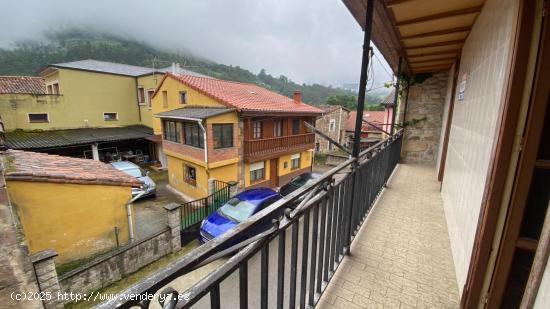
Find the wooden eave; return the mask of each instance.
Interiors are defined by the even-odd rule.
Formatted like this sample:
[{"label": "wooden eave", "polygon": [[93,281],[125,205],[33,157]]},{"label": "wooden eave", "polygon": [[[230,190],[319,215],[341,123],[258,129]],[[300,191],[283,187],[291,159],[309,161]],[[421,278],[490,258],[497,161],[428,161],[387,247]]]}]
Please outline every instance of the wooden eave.
[{"label": "wooden eave", "polygon": [[[384,57],[394,72],[396,72],[400,56],[404,58],[403,72],[410,74],[448,70],[460,56],[462,48],[478,15],[481,11],[485,0],[470,0],[452,1],[430,0],[375,0],[373,17],[372,40]],[[364,30],[367,0],[342,0],[359,24]]]}]

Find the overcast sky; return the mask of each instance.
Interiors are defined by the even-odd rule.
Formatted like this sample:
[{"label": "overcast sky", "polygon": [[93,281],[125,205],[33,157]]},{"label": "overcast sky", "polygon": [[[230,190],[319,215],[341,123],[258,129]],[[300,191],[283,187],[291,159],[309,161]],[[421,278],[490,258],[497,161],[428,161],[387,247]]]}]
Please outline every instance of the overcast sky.
[{"label": "overcast sky", "polygon": [[[19,0],[0,0],[2,11],[0,22],[0,46],[5,47],[20,39],[39,38],[44,31],[73,25],[96,29],[118,35],[127,36],[162,47],[179,50],[183,48],[195,54],[223,64],[239,65],[256,73],[265,68],[268,73],[275,75],[282,74],[298,82],[330,84],[338,86],[344,83],[357,83],[360,75],[362,31],[341,0],[162,0],[152,1],[130,0]],[[374,63],[375,87],[392,78],[375,59]]]}]

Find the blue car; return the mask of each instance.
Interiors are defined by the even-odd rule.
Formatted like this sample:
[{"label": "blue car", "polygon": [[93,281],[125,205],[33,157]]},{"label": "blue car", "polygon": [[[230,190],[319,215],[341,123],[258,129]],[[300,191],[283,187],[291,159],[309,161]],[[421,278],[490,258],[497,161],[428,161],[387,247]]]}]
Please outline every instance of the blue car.
[{"label": "blue car", "polygon": [[[212,213],[206,218],[203,221],[200,228],[200,241],[203,243],[225,233],[236,225],[280,199],[282,198],[280,194],[269,188],[254,188],[242,192],[236,195],[232,198],[216,211]],[[270,227],[272,217],[267,218],[263,218],[261,222],[255,227],[249,235],[245,235],[240,241],[266,230]]]}]

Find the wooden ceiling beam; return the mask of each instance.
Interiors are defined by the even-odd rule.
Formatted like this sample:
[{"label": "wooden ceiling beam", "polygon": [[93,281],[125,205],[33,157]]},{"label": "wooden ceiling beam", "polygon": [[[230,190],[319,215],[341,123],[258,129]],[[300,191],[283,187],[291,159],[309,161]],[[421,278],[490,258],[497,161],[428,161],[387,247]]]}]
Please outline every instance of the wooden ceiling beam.
[{"label": "wooden ceiling beam", "polygon": [[450,41],[446,41],[431,43],[427,44],[410,46],[406,46],[405,49],[409,50],[414,49],[418,49],[432,47],[438,47],[450,45],[462,44],[466,41],[464,40],[454,40]]},{"label": "wooden ceiling beam", "polygon": [[396,24],[397,27],[415,24],[449,17],[472,14],[481,12],[482,6],[477,6],[475,7],[462,9],[451,11],[444,12],[436,14],[424,16],[398,22]]},{"label": "wooden ceiling beam", "polygon": [[438,51],[434,52],[423,53],[412,55],[407,55],[407,58],[410,59],[428,56],[440,55],[451,54],[455,54],[455,55],[459,53],[460,49],[457,49],[455,50]]},{"label": "wooden ceiling beam", "polygon": [[386,6],[389,7],[395,6],[403,3],[415,1],[416,0],[386,0],[385,3]]},{"label": "wooden ceiling beam", "polygon": [[457,59],[456,55],[455,57],[448,57],[425,60],[422,60],[418,61],[410,60],[410,65],[413,66],[417,64],[420,64],[433,62],[452,61],[456,60]]},{"label": "wooden ceiling beam", "polygon": [[413,68],[412,70],[414,73],[431,72],[441,70],[450,69],[452,65],[452,64],[448,65],[444,65],[432,66]]},{"label": "wooden ceiling beam", "polygon": [[458,33],[462,32],[469,31],[471,30],[471,26],[465,26],[463,27],[458,27],[441,30],[439,30],[428,32],[410,35],[405,36],[401,36],[401,40],[410,39],[423,38],[433,36]]}]

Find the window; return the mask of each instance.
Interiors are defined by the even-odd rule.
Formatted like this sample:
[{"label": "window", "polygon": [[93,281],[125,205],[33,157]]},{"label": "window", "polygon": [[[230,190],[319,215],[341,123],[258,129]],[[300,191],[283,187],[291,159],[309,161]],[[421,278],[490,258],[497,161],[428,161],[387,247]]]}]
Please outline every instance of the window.
[{"label": "window", "polygon": [[318,141],[315,145],[315,149],[317,152],[320,151],[320,144]]},{"label": "window", "polygon": [[193,186],[196,186],[196,168],[193,167],[188,165],[184,165],[184,181],[189,184]]},{"label": "window", "polygon": [[253,139],[257,139],[262,138],[262,122],[258,121],[254,121],[253,124]]},{"label": "window", "polygon": [[295,154],[291,156],[291,168],[292,170],[300,168],[300,154]]},{"label": "window", "polygon": [[264,170],[265,170],[263,161],[262,161],[250,164],[250,181],[251,183],[256,181],[263,180],[265,175],[264,174]]},{"label": "window", "polygon": [[138,103],[141,104],[145,103],[145,91],[143,87],[138,87]]},{"label": "window", "polygon": [[282,131],[283,125],[282,120],[275,120],[273,123],[273,128],[274,130],[273,135],[274,137],[278,137],[282,136],[283,129]]},{"label": "window", "polygon": [[53,94],[58,95],[60,94],[59,85],[59,83],[55,83],[51,86],[53,86]]},{"label": "window", "polygon": [[212,124],[213,133],[214,149],[226,148],[233,147],[233,124]]},{"label": "window", "polygon": [[53,87],[52,85],[48,85],[47,88],[47,93],[49,94],[53,94]]},{"label": "window", "polygon": [[330,132],[334,132],[336,129],[336,120],[334,119],[330,119],[329,122],[329,130]]},{"label": "window", "polygon": [[164,139],[170,141],[178,143],[180,142],[180,131],[179,127],[177,123],[173,121],[164,121],[163,123],[163,127]]},{"label": "window", "polygon": [[299,134],[300,132],[300,119],[298,118],[294,118],[292,121],[292,134],[295,135]]},{"label": "window", "polygon": [[327,146],[329,151],[332,151],[333,149],[333,144],[332,143],[327,141],[328,146],[327,144]]},{"label": "window", "polygon": [[185,123],[184,126],[185,141],[183,142],[187,145],[199,148],[203,148],[204,142],[203,138],[203,134],[198,124],[194,123]]},{"label": "window", "polygon": [[162,91],[163,103],[163,108],[167,108],[168,106],[168,98],[167,91]]},{"label": "window", "polygon": [[46,113],[29,113],[28,116],[29,123],[48,123],[49,121],[49,115]]},{"label": "window", "polygon": [[118,120],[118,113],[114,112],[104,112],[103,115],[104,120],[107,121],[114,121]]},{"label": "window", "polygon": [[179,94],[180,100],[180,104],[186,104],[187,102],[187,95],[186,91],[180,91]]},{"label": "window", "polygon": [[151,89],[147,91],[147,95],[148,105],[150,107],[152,107],[152,102],[153,96],[155,92],[155,90]]}]

